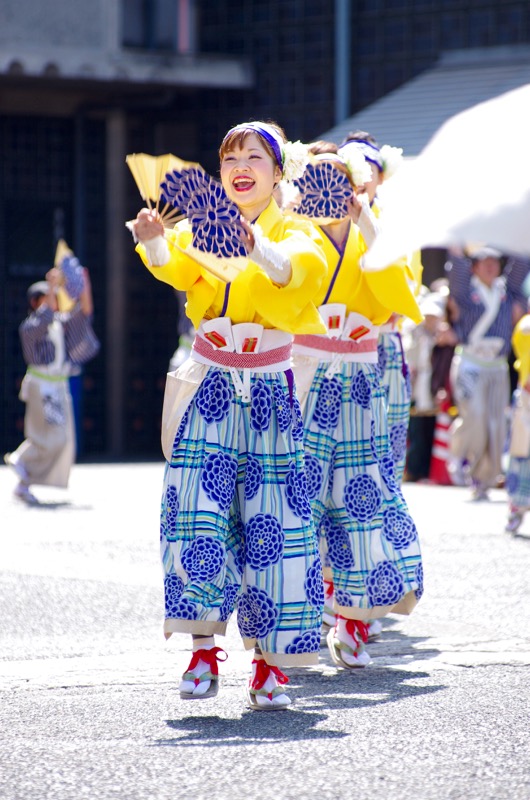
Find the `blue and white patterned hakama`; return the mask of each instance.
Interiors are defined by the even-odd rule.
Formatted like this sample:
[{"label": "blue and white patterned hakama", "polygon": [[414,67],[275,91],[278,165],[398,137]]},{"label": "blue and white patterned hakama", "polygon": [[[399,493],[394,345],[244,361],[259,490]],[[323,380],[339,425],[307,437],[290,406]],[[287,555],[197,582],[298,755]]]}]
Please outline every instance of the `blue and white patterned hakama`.
[{"label": "blue and white patterned hakama", "polygon": [[176,631],[207,635],[224,634],[230,616],[237,607],[237,622],[246,647],[259,645],[268,663],[280,666],[316,663],[318,658],[323,594],[322,568],[308,496],[304,463],[302,414],[296,397],[292,400],[287,376],[285,372],[255,373],[251,377],[251,403],[244,403],[235,391],[229,371],[211,367],[186,412],[175,438],[171,460],[166,466],[161,515],[161,553],[165,572],[166,636]]},{"label": "blue and white patterned hakama", "polygon": [[320,363],[305,408],[305,430],[306,468],[315,524],[321,537],[325,578],[334,582],[335,610],[344,617],[366,620],[380,617],[391,612],[410,613],[423,591],[423,572],[418,534],[395,476],[393,459],[387,429],[384,387],[380,383],[378,364],[351,362],[342,364],[342,371],[331,378],[324,377],[329,364]]},{"label": "blue and white patterned hakama", "polygon": [[411,389],[408,367],[405,360],[400,332],[380,332],[378,349],[379,365],[382,376],[382,382],[386,392],[388,428],[396,479],[401,485],[406,460],[407,438],[410,415]]},{"label": "blue and white patterned hakama", "polygon": [[521,457],[510,456],[505,482],[505,487],[509,498],[510,506],[514,509],[521,510],[530,510],[530,457]]}]

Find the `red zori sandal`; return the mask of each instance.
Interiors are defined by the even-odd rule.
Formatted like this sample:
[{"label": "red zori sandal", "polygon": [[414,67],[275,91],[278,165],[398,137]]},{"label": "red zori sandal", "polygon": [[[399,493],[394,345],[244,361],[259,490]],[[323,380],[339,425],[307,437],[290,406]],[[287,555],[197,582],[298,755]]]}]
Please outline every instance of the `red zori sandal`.
[{"label": "red zori sandal", "polygon": [[[183,675],[180,687],[180,698],[185,699],[205,699],[216,696],[218,692],[218,662],[226,661],[228,655],[220,646],[196,650],[193,654],[187,670]],[[224,658],[220,658],[220,654],[224,654]]]},{"label": "red zori sandal", "polygon": [[252,677],[247,688],[247,700],[250,708],[257,711],[273,711],[284,710],[291,705],[291,700],[285,693],[282,687],[290,680],[278,667],[269,665],[264,659],[253,659],[252,664]]}]

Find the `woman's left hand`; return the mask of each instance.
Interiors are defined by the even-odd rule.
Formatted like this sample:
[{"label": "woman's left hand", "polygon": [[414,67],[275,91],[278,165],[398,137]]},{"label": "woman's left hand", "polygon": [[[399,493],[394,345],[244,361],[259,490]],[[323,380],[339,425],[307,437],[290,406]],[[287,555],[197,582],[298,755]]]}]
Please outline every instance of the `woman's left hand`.
[{"label": "woman's left hand", "polygon": [[352,221],[357,225],[363,208],[363,204],[361,200],[356,193],[353,193],[351,198],[347,201],[347,208],[348,214]]},{"label": "woman's left hand", "polygon": [[248,254],[250,254],[254,248],[255,244],[255,239],[251,224],[244,217],[240,217],[240,222],[242,230],[240,238],[243,243],[244,244]]}]

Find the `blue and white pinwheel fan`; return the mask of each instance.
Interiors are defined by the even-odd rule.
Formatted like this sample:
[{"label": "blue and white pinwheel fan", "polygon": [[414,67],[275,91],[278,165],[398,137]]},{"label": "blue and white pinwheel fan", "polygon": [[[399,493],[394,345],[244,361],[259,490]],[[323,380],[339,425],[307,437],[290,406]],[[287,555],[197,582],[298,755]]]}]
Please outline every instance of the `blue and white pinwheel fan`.
[{"label": "blue and white pinwheel fan", "polygon": [[310,162],[307,166],[303,175],[293,182],[299,192],[299,197],[296,203],[289,213],[324,224],[340,220],[348,215],[347,205],[352,196],[353,188],[347,176],[334,165],[333,161],[318,160]]}]

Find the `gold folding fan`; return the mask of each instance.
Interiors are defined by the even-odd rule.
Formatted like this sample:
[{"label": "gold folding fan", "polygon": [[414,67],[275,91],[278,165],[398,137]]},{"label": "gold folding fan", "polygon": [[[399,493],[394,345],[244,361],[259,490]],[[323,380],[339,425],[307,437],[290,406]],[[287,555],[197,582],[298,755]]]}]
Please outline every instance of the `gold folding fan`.
[{"label": "gold folding fan", "polygon": [[154,156],[143,153],[128,154],[125,160],[132,174],[140,193],[148,208],[156,210],[159,214],[164,227],[171,227],[184,216],[180,210],[176,209],[166,202],[161,210],[160,208],[161,190],[160,186],[168,172],[175,170],[181,171],[185,169],[197,168],[203,170],[198,163],[184,161],[172,154]]}]

